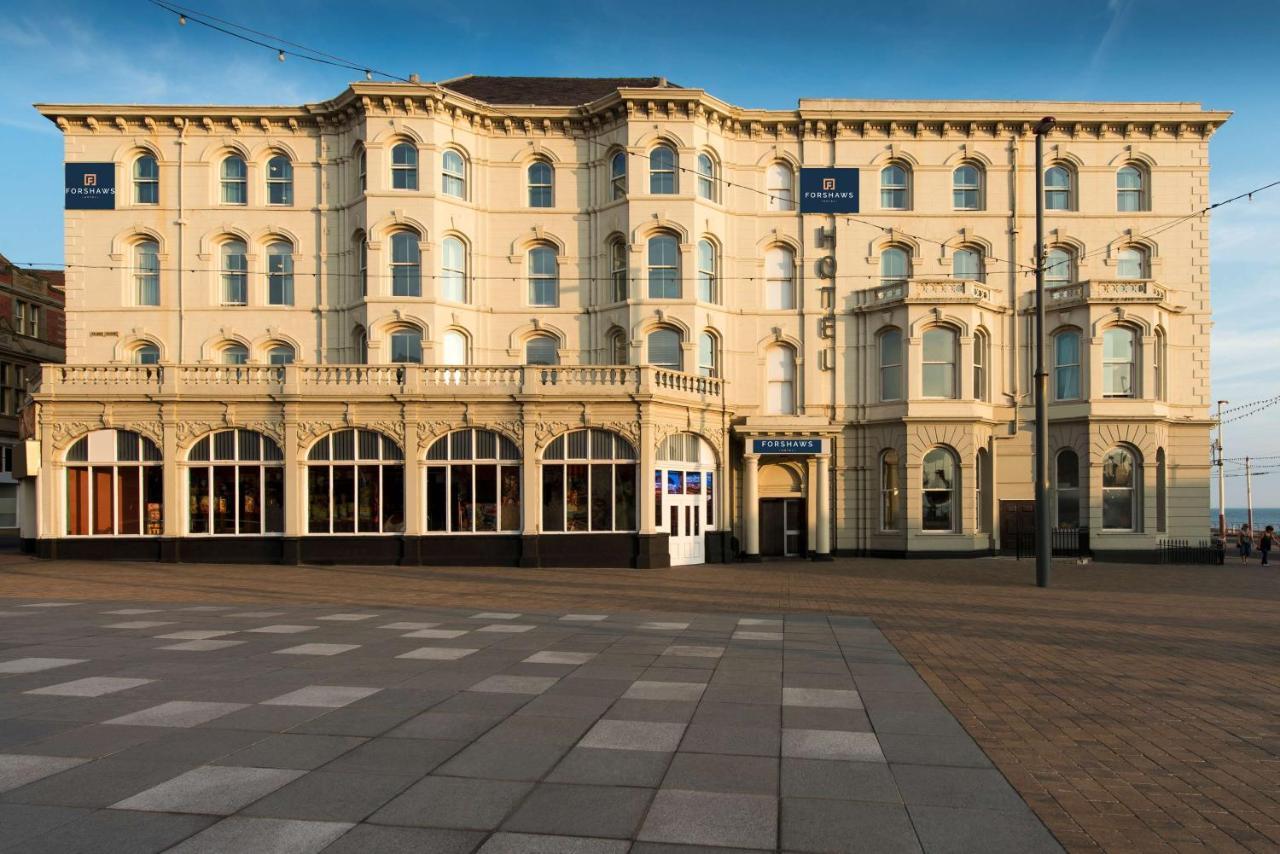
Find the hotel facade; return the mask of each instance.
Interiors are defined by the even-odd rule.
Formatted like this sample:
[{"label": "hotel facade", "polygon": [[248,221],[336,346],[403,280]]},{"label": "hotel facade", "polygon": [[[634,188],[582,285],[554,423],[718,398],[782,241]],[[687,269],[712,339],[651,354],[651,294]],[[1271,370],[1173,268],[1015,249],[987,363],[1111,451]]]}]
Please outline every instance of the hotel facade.
[{"label": "hotel facade", "polygon": [[[355,83],[332,100],[296,107],[37,105],[64,133],[70,209],[66,213],[66,365],[47,365],[33,390],[22,463],[23,534],[42,556],[178,560],[652,567],[765,556],[988,554],[1008,546],[1033,507],[1034,123],[1047,114],[1058,121],[1044,144],[1052,513],[1058,528],[1086,535],[1099,557],[1145,560],[1161,538],[1203,536],[1209,485],[1209,256],[1207,206],[1209,137],[1229,116],[1185,103],[801,100],[796,110],[749,110],[661,79],[462,78],[441,83]],[[814,195],[840,198],[838,213],[807,213],[810,175],[831,176]],[[114,186],[114,200],[94,210],[71,200],[87,182]]]}]

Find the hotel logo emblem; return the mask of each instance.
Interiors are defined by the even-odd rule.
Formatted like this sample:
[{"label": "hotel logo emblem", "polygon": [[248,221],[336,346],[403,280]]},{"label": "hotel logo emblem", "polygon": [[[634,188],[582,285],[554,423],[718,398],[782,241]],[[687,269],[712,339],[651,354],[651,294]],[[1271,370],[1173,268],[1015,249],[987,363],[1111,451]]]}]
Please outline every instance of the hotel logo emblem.
[{"label": "hotel logo emblem", "polygon": [[836,190],[836,179],[832,177],[822,178],[822,190],[827,191]]},{"label": "hotel logo emblem", "polygon": [[90,186],[97,186],[97,175],[92,173],[86,173],[83,177],[83,186],[89,187]]}]

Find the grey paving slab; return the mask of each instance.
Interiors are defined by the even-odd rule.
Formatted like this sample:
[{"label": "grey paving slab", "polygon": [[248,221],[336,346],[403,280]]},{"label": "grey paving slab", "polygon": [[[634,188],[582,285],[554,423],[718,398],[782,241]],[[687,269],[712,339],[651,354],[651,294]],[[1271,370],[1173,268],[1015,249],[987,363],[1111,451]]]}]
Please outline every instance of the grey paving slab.
[{"label": "grey paving slab", "polygon": [[533,788],[533,783],[510,781],[466,779],[428,775],[370,817],[371,823],[478,830],[491,830],[496,828]]},{"label": "grey paving slab", "polygon": [[872,732],[872,727],[869,719],[863,710],[796,706],[786,706],[781,709],[783,727],[789,729],[841,730],[859,732]]},{"label": "grey paving slab", "polygon": [[232,852],[261,851],[276,854],[312,854],[323,850],[352,827],[350,823],[243,817],[238,816],[222,820],[169,850],[175,854],[228,854]]},{"label": "grey paving slab", "polygon": [[411,650],[396,656],[400,659],[421,660],[432,660],[445,661],[462,659],[479,651],[475,648],[436,647],[428,646]]},{"label": "grey paving slab", "polygon": [[874,733],[852,732],[825,730],[783,729],[782,734],[782,756],[786,758],[885,762],[884,757]]},{"label": "grey paving slab", "polygon": [[684,845],[652,842],[635,842],[630,850],[629,854],[772,854],[777,849],[754,849],[732,848],[717,846]]},{"label": "grey paving slab", "polygon": [[622,786],[657,787],[663,779],[672,758],[672,753],[641,750],[623,750],[577,747],[567,753],[545,779],[549,782],[604,786]]},{"label": "grey paving slab", "polygon": [[681,744],[681,750],[706,753],[764,756],[777,756],[779,752],[779,730],[774,726],[736,726],[720,724],[702,724],[696,723],[689,726],[685,737]]},{"label": "grey paving slab", "polygon": [[26,840],[46,834],[64,825],[87,816],[91,811],[79,808],[0,803],[0,828],[4,832],[0,836],[0,850],[16,847]]},{"label": "grey paving slab", "polygon": [[242,645],[246,641],[224,640],[191,640],[160,647],[160,649],[175,651],[196,652],[208,652],[221,650]]},{"label": "grey paving slab", "polygon": [[346,753],[329,763],[325,769],[330,771],[422,775],[427,774],[467,746],[467,741],[434,739],[374,739]]},{"label": "grey paving slab", "polygon": [[347,773],[318,770],[303,776],[245,808],[242,814],[271,817],[359,822],[400,794],[419,779],[418,775],[372,773]]},{"label": "grey paving slab", "polygon": [[0,661],[0,674],[19,674],[37,672],[56,668],[85,663],[88,659],[45,658],[41,657],[27,657]]},{"label": "grey paving slab", "polygon": [[934,806],[911,805],[908,810],[916,832],[926,852],[930,854],[960,854],[980,850],[987,854],[1057,854],[1062,848],[1038,819],[1028,810],[1002,812]]},{"label": "grey paving slab", "polygon": [[[784,798],[782,802],[780,836],[782,850],[799,852],[825,852],[833,854],[913,854],[922,850],[905,808],[899,805],[863,803],[850,801]],[[971,851],[986,851],[980,847]]]},{"label": "grey paving slab", "polygon": [[317,617],[314,619],[322,621],[349,622],[358,622],[375,618],[380,615],[373,613],[338,613],[329,615]]},{"label": "grey paving slab", "polygon": [[243,749],[263,739],[264,733],[252,731],[194,728],[168,731],[151,727],[128,728],[103,726],[95,729],[106,731],[130,731],[148,734],[146,739],[113,753],[115,759],[142,762],[175,762],[193,765],[210,763]]},{"label": "grey paving slab", "polygon": [[274,634],[296,634],[314,630],[319,627],[307,625],[285,624],[274,625],[252,628],[241,630],[248,632]]},{"label": "grey paving slab", "polygon": [[376,688],[324,685],[312,685],[273,698],[261,701],[263,705],[297,706],[323,708],[340,708],[377,693],[380,689]]},{"label": "grey paving slab", "polygon": [[581,665],[586,663],[594,657],[595,653],[550,651],[540,651],[522,660],[526,663],[535,664],[570,665]]},{"label": "grey paving slab", "polygon": [[777,758],[767,757],[677,752],[661,784],[664,789],[767,795],[776,796],[778,791],[779,767]]},{"label": "grey paving slab", "polygon": [[778,831],[778,801],[772,796],[732,794],[662,789],[657,793],[638,835],[638,840],[717,846],[773,849]]},{"label": "grey paving slab", "polygon": [[367,739],[361,737],[287,733],[281,733],[268,736],[241,750],[217,760],[216,764],[268,768],[311,770],[321,766],[365,743]]},{"label": "grey paving slab", "polygon": [[469,630],[458,630],[429,628],[409,632],[402,637],[409,638],[455,639],[463,636],[469,633]]},{"label": "grey paving slab", "polygon": [[622,696],[626,699],[696,701],[701,698],[706,688],[705,684],[690,682],[671,682],[642,680],[633,683]]},{"label": "grey paving slab", "polygon": [[89,760],[72,757],[12,754],[0,754],[0,792],[6,792],[26,785],[30,783],[62,772],[82,764]]},{"label": "grey paving slab", "polygon": [[888,763],[985,768],[993,767],[991,761],[969,735],[941,735],[907,734],[882,732],[877,735]]},{"label": "grey paving slab", "polygon": [[5,800],[10,802],[87,807],[105,807],[173,778],[190,769],[189,764],[164,761],[158,762],[128,761],[108,757],[85,763],[5,793]]},{"label": "grey paving slab", "polygon": [[653,789],[544,783],[536,786],[519,807],[502,825],[502,830],[526,833],[583,837],[632,839],[654,794]]},{"label": "grey paving slab", "polygon": [[517,748],[510,743],[478,741],[464,748],[436,770],[443,775],[500,780],[540,780],[553,768],[570,747],[566,744],[522,744]]},{"label": "grey paving slab", "polygon": [[891,803],[901,803],[902,799],[893,776],[888,767],[881,763],[784,758],[781,763],[781,793],[783,797],[821,798]]},{"label": "grey paving slab", "polygon": [[475,692],[523,694],[540,694],[544,692],[556,683],[557,677],[529,676],[496,675],[487,678],[471,686],[468,690]]},{"label": "grey paving slab", "polygon": [[112,629],[146,629],[169,625],[174,625],[176,621],[147,621],[128,621],[104,625],[103,628]]},{"label": "grey paving slab", "polygon": [[214,817],[191,815],[172,815],[104,810],[95,812],[60,826],[48,834],[24,840],[17,845],[2,850],[29,854],[150,854],[167,850],[216,821]]},{"label": "grey paving slab", "polygon": [[199,725],[247,707],[248,704],[211,702],[171,701],[103,722],[107,724],[116,725],[176,727],[190,727]]},{"label": "grey paving slab", "polygon": [[399,827],[362,824],[355,827],[324,850],[325,854],[471,854],[485,838],[485,832],[421,828]]},{"label": "grey paving slab", "polygon": [[119,677],[103,677],[89,677],[27,691],[28,694],[85,697],[96,697],[130,689],[154,682],[150,679]]},{"label": "grey paving slab", "polygon": [[629,843],[621,840],[591,839],[586,838],[504,832],[495,834],[486,841],[476,854],[627,854]]},{"label": "grey paving slab", "polygon": [[182,630],[156,636],[157,639],[180,640],[206,640],[225,636],[236,633],[236,630]]},{"label": "grey paving slab", "polygon": [[603,720],[596,723],[580,742],[579,747],[621,750],[639,750],[665,752],[673,752],[678,747],[686,729],[686,725],[677,723],[612,720]]},{"label": "grey paving slab", "polygon": [[863,705],[857,690],[805,687],[783,687],[782,702],[784,706],[827,708],[861,709]]},{"label": "grey paving slab", "polygon": [[49,737],[28,743],[22,749],[29,753],[38,755],[95,758],[114,755],[140,744],[163,737],[165,730],[153,727],[110,726],[94,724],[84,724],[53,734]]},{"label": "grey paving slab", "polygon": [[905,802],[912,805],[947,806],[951,807],[1015,811],[1025,809],[1025,804],[1000,773],[993,768],[975,768],[910,765],[892,765],[891,769]]},{"label": "grey paving slab", "polygon": [[212,766],[201,766],[172,779],[111,805],[112,809],[160,812],[175,812],[214,815],[230,815],[252,802],[301,776],[305,772],[271,768]]},{"label": "grey paving slab", "polygon": [[333,656],[357,649],[362,645],[356,644],[316,643],[310,643],[273,651],[277,654],[308,656]]},{"label": "grey paving slab", "polygon": [[607,696],[566,695],[547,692],[533,699],[515,712],[515,716],[574,717],[594,720],[609,710],[614,701]]}]

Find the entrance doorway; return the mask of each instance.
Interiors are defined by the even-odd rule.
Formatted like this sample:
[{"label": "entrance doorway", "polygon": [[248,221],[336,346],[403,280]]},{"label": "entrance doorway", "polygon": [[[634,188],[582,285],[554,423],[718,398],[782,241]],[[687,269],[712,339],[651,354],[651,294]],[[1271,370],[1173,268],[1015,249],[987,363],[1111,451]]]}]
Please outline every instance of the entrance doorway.
[{"label": "entrance doorway", "polygon": [[704,563],[706,558],[705,533],[715,528],[716,476],[714,455],[709,444],[699,436],[689,433],[677,433],[660,442],[657,448],[657,467],[655,471],[655,519],[657,528],[668,533],[668,548],[671,566],[678,566]]},{"label": "entrance doorway", "polygon": [[804,555],[806,547],[806,501],[802,498],[780,498],[776,499],[760,499],[760,552],[761,556],[796,557]]},{"label": "entrance doorway", "polygon": [[1000,514],[1000,552],[1007,554],[1013,554],[1022,551],[1034,551],[1035,513],[1035,502],[1026,500],[1001,500],[999,504]]},{"label": "entrance doorway", "polygon": [[665,473],[668,480],[668,491],[666,505],[670,560],[672,566],[699,564],[705,562],[705,543],[703,532],[705,525],[704,513],[706,501],[702,494],[702,482],[704,473],[695,471],[686,472],[669,470]]}]

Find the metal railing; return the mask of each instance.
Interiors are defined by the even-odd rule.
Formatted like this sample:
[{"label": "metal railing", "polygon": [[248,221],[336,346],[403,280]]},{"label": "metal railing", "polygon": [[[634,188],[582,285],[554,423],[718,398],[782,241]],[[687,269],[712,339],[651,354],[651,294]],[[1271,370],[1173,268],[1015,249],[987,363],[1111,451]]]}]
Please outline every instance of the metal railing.
[{"label": "metal railing", "polygon": [[[1090,555],[1089,532],[1088,527],[1075,527],[1073,528],[1054,528],[1051,533],[1052,555],[1062,557],[1086,557]],[[1014,541],[1014,550],[1016,559],[1036,556],[1036,538],[1034,530],[1013,532],[1011,537]]]},{"label": "metal railing", "polygon": [[1205,540],[1193,541],[1185,539],[1167,539],[1159,541],[1157,548],[1158,562],[1162,564],[1215,565],[1223,565],[1225,560],[1225,550],[1223,544],[1216,540]]}]

